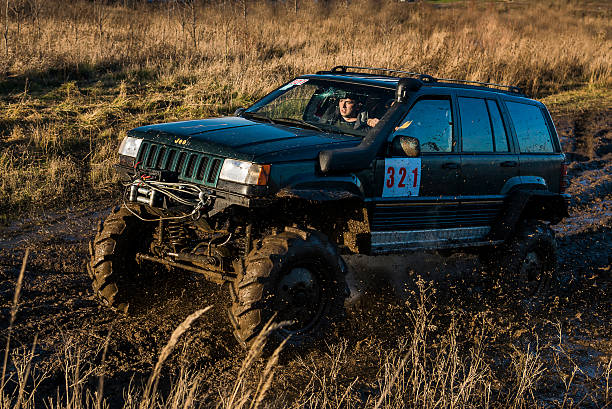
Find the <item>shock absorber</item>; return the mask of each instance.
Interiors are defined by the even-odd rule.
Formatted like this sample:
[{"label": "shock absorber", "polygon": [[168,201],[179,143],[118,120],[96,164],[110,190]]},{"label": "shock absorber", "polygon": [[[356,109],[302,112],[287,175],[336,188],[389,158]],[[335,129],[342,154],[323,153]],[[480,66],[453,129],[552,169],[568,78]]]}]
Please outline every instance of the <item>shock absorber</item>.
[{"label": "shock absorber", "polygon": [[166,233],[164,238],[166,242],[172,247],[175,252],[179,251],[186,246],[188,239],[187,232],[183,224],[179,221],[169,220],[167,223],[165,231]]}]

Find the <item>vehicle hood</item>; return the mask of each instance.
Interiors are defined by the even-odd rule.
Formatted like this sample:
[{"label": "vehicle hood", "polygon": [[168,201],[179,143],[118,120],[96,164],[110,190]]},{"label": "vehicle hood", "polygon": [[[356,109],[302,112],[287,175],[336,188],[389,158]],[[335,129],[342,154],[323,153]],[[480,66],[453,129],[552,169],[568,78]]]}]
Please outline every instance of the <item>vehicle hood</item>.
[{"label": "vehicle hood", "polygon": [[181,149],[197,151],[225,157],[264,163],[315,159],[320,151],[325,149],[355,146],[361,142],[360,138],[340,134],[324,133],[291,126],[263,123],[239,117],[224,117],[218,118],[177,122],[143,126],[129,131],[128,135],[145,139],[153,142],[177,147]]}]

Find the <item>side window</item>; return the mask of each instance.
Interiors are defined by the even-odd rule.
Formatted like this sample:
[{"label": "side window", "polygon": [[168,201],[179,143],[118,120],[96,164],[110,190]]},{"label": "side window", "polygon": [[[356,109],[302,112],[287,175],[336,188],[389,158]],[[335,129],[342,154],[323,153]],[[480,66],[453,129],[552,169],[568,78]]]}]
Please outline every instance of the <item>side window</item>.
[{"label": "side window", "polygon": [[491,100],[487,100],[487,104],[489,111],[494,136],[495,146],[495,152],[508,152],[509,148],[507,136],[503,123],[500,112],[497,102]]},{"label": "side window", "polygon": [[419,140],[422,152],[451,152],[453,144],[452,127],[453,122],[450,99],[423,99],[416,102],[404,119],[395,133],[414,137]]},{"label": "side window", "polygon": [[493,152],[493,137],[491,124],[487,107],[485,100],[480,98],[476,98],[458,97],[461,118],[462,140],[462,150],[465,152]]},{"label": "side window", "polygon": [[549,130],[543,115],[539,107],[534,105],[506,101],[509,112],[516,131],[520,152],[526,153],[541,152],[554,152],[554,150]]}]

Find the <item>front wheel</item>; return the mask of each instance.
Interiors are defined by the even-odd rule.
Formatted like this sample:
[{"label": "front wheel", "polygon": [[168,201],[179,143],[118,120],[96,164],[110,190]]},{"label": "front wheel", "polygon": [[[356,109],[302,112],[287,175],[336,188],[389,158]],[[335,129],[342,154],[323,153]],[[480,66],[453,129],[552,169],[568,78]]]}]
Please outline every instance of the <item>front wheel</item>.
[{"label": "front wheel", "polygon": [[326,327],[344,314],[344,300],[349,295],[345,279],[347,268],[336,247],[322,234],[315,231],[294,229],[292,228],[282,233],[266,237],[257,244],[244,261],[244,267],[230,289],[232,304],[229,313],[237,340],[245,347],[249,347],[266,323],[273,318],[275,322],[287,322],[272,334],[272,343],[277,343],[290,336],[288,343],[294,345],[304,345],[322,336]]},{"label": "front wheel", "polygon": [[99,296],[104,303],[118,310],[126,312],[130,301],[146,282],[145,278],[152,274],[150,268],[145,268],[137,262],[136,257],[137,252],[146,252],[152,239],[154,225],[140,220],[139,216],[144,214],[143,210],[139,207],[128,208],[124,205],[114,209],[106,219],[100,222],[96,236],[90,244],[90,259],[88,265],[88,271],[93,281],[92,286],[95,294]]}]

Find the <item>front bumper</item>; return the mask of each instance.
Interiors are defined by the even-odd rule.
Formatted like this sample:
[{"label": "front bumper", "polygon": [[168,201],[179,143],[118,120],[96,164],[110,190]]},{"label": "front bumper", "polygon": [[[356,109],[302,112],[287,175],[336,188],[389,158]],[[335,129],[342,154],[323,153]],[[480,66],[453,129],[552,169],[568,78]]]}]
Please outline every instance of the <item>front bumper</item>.
[{"label": "front bumper", "polygon": [[165,171],[138,171],[122,164],[117,164],[115,167],[122,180],[129,190],[127,197],[130,201],[161,209],[169,209],[178,205],[161,194],[144,186],[143,180],[157,180],[167,182],[189,184],[199,187],[205,194],[204,201],[209,204],[204,211],[209,218],[233,205],[248,208],[258,208],[266,206],[270,203],[270,193],[272,189],[268,186],[246,185],[229,181],[219,180],[216,187],[207,186],[185,181],[180,181],[176,175]]}]

